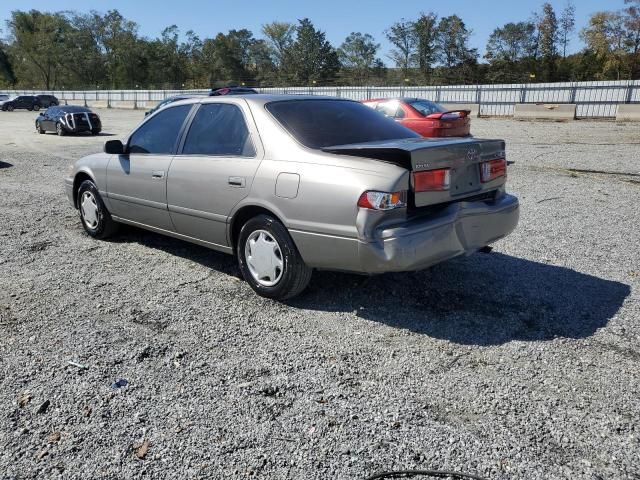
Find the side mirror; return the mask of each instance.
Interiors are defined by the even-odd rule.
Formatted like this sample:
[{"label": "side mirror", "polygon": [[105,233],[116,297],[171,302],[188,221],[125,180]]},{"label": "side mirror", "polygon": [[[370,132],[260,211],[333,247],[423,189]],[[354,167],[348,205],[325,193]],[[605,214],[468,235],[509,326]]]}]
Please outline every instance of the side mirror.
[{"label": "side mirror", "polygon": [[124,154],[124,147],[123,143],[119,140],[109,140],[105,142],[104,148],[104,152],[108,154],[113,154],[117,155]]}]

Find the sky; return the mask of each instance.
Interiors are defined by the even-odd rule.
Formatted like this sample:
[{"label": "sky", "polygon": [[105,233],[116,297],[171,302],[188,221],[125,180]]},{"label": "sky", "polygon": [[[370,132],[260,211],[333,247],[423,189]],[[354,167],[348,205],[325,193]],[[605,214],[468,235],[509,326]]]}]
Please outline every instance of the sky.
[{"label": "sky", "polygon": [[[316,27],[324,31],[329,41],[338,47],[350,32],[357,31],[372,34],[381,46],[380,56],[385,63],[390,63],[386,56],[391,48],[384,36],[384,30],[401,18],[414,19],[422,12],[434,11],[439,17],[458,14],[472,31],[471,46],[484,53],[487,40],[494,28],[505,24],[529,19],[532,12],[540,10],[543,0],[376,0],[328,0],[312,1],[305,0],[233,0],[229,1],[183,0],[179,2],[164,3],[156,0],[113,0],[109,1],[87,0],[80,2],[72,0],[0,0],[0,27],[6,35],[5,22],[13,10],[73,10],[82,12],[118,9],[125,17],[138,23],[140,34],[154,38],[166,27],[176,23],[182,34],[191,29],[202,38],[211,37],[221,31],[244,28],[249,29],[259,38],[262,24],[276,20],[294,22],[301,18],[309,17]],[[623,9],[625,0],[573,0],[576,7],[576,31],[586,25],[590,14],[597,11]],[[580,50],[582,45],[576,32],[570,46],[570,52]],[[558,16],[567,0],[550,0]]]}]

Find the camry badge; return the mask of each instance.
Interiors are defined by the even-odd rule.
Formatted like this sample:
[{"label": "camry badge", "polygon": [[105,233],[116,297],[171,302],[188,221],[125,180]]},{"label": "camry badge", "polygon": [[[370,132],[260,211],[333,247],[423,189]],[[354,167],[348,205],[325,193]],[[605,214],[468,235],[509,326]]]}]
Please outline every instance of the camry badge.
[{"label": "camry badge", "polygon": [[468,150],[466,154],[466,157],[468,161],[472,161],[476,159],[478,155],[478,153],[476,149],[472,148]]}]

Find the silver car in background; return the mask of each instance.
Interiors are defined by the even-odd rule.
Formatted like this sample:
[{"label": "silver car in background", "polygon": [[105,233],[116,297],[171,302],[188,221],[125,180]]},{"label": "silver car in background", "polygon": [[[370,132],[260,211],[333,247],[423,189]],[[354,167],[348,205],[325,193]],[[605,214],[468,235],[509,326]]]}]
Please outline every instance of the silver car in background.
[{"label": "silver car in background", "polygon": [[275,299],[292,298],[307,286],[313,269],[327,269],[366,274],[419,270],[459,255],[472,253],[509,234],[518,225],[519,200],[505,191],[506,170],[505,147],[503,140],[459,139],[425,139],[356,101],[325,97],[255,95],[194,98],[178,101],[150,115],[124,141],[108,140],[104,152],[80,159],[71,166],[65,184],[70,203],[79,210],[82,225],[90,236],[101,239],[113,233],[119,223],[134,225],[236,255],[244,278],[258,294]]}]

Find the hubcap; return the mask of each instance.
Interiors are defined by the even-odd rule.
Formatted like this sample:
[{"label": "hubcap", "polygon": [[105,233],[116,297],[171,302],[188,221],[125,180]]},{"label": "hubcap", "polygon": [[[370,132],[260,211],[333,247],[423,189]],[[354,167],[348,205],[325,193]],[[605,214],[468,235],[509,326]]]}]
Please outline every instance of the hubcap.
[{"label": "hubcap", "polygon": [[98,205],[94,196],[91,192],[85,191],[82,195],[81,202],[80,206],[83,220],[87,227],[93,230],[98,227]]},{"label": "hubcap", "polygon": [[268,232],[264,230],[255,230],[248,238],[245,245],[245,256],[248,268],[252,276],[259,284],[269,287],[276,285],[280,280],[282,276],[284,268],[283,256],[279,245],[272,235]]}]

